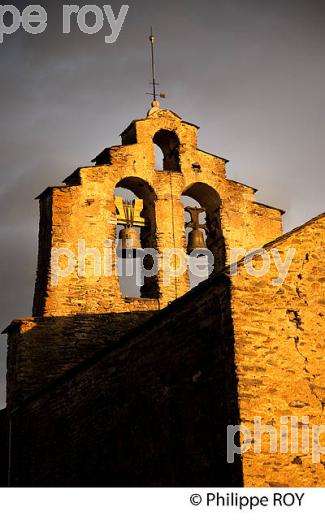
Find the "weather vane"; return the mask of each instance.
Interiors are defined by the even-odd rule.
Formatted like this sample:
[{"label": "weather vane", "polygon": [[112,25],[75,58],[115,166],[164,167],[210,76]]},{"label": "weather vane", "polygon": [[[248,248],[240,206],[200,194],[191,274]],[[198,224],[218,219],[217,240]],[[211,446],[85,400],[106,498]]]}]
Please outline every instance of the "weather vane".
[{"label": "weather vane", "polygon": [[157,96],[164,99],[167,96],[163,93],[161,93],[157,94],[157,88],[155,87],[159,86],[159,84],[156,80],[155,73],[155,61],[154,46],[156,39],[153,33],[153,30],[151,26],[151,33],[149,37],[149,39],[151,46],[151,58],[152,78],[152,82],[150,83],[153,87],[153,91],[145,94],[152,96],[154,102],[157,101]]}]

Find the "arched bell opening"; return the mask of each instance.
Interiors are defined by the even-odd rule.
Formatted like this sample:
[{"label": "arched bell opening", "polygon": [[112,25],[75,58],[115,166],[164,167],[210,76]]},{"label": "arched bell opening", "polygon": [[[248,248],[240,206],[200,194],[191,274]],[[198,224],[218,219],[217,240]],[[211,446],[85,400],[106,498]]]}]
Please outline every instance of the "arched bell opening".
[{"label": "arched bell opening", "polygon": [[180,199],[184,207],[184,222],[187,254],[190,255],[189,262],[189,268],[188,270],[190,286],[191,289],[209,277],[209,260],[207,254],[207,250],[206,241],[207,237],[206,226],[206,212],[204,208],[202,208],[199,202],[190,196],[184,195]]},{"label": "arched bell opening", "polygon": [[145,181],[136,177],[129,177],[120,181],[115,187],[115,198],[117,221],[117,246],[116,251],[117,255],[118,275],[121,291],[124,297],[158,298],[158,287],[157,276],[145,276],[154,263],[151,255],[144,256],[144,249],[156,250],[156,227],[155,206],[156,196],[152,187]]},{"label": "arched bell opening", "polygon": [[[189,271],[190,283],[191,288],[196,285],[204,279],[212,272],[221,270],[225,265],[225,245],[221,225],[220,211],[221,207],[221,201],[217,192],[211,187],[204,183],[195,183],[184,190],[181,198],[185,211],[185,215],[184,219],[186,232],[187,253],[194,259],[189,262],[190,267]],[[195,257],[197,257],[196,264],[202,266],[202,275],[198,276],[198,271],[195,267]],[[207,264],[205,268],[203,259],[199,257],[206,255]],[[191,271],[191,265],[194,265],[195,275]],[[207,253],[208,249],[212,254]]]},{"label": "arched bell opening", "polygon": [[155,147],[155,169],[159,171],[175,171],[180,172],[180,158],[179,156],[180,142],[176,133],[172,131],[161,129],[155,134],[153,138],[153,142],[156,146]]}]

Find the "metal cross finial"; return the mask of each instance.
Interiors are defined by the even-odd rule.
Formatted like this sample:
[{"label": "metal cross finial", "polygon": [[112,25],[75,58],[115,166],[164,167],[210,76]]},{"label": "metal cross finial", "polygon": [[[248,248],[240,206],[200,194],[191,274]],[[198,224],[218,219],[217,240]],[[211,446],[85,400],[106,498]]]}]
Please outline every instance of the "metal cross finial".
[{"label": "metal cross finial", "polygon": [[187,223],[186,222],[186,227],[189,227],[195,230],[202,229],[207,230],[207,228],[206,224],[200,224],[199,220],[200,214],[206,211],[205,208],[197,207],[187,207],[186,206],[185,211],[189,213],[191,217],[191,221]]},{"label": "metal cross finial", "polygon": [[152,74],[153,96],[153,100],[156,101],[156,88],[155,69],[155,62],[154,49],[155,37],[153,34],[153,30],[151,26],[151,33],[149,39],[149,40],[151,44],[151,60],[152,70]]},{"label": "metal cross finial", "polygon": [[164,93],[157,94],[157,89],[156,87],[160,84],[156,81],[155,70],[155,63],[154,44],[156,40],[156,39],[153,33],[153,29],[151,26],[151,32],[149,38],[149,39],[151,46],[151,61],[152,77],[152,81],[153,91],[149,93],[147,93],[148,95],[153,96],[153,101],[156,102],[157,100],[157,96],[161,98],[165,98],[166,97]]}]

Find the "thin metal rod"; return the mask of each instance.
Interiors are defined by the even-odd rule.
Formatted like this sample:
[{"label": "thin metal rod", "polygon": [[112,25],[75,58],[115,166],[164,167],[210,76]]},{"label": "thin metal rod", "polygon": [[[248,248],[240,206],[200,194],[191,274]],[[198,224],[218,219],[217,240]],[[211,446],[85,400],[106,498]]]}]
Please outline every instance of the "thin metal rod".
[{"label": "thin metal rod", "polygon": [[149,40],[151,44],[151,59],[152,71],[152,75],[153,83],[152,81],[153,87],[153,98],[155,102],[157,98],[156,93],[156,86],[155,71],[155,67],[154,48],[155,37],[153,34],[153,30],[151,26],[151,33],[149,39]]}]

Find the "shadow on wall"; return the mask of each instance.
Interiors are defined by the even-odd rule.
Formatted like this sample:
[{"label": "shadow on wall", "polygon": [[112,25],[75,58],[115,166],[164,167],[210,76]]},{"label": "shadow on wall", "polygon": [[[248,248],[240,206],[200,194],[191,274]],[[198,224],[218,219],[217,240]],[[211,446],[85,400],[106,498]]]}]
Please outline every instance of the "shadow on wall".
[{"label": "shadow on wall", "polygon": [[[226,462],[226,442],[227,424],[239,424],[237,385],[234,364],[233,331],[230,304],[230,284],[228,278],[221,274],[205,282],[146,321],[126,336],[104,348],[23,403],[12,415],[11,486],[242,486],[242,470],[240,457],[231,465]],[[66,346],[73,342],[74,337],[66,338]],[[88,337],[89,345],[97,342]],[[23,339],[28,343],[28,331]],[[96,325],[96,316],[90,316]],[[97,338],[101,334],[97,325]]]},{"label": "shadow on wall", "polygon": [[8,467],[9,445],[8,441],[9,439],[9,432],[8,415],[6,409],[2,409],[0,412],[0,487],[6,487],[8,483]]}]

